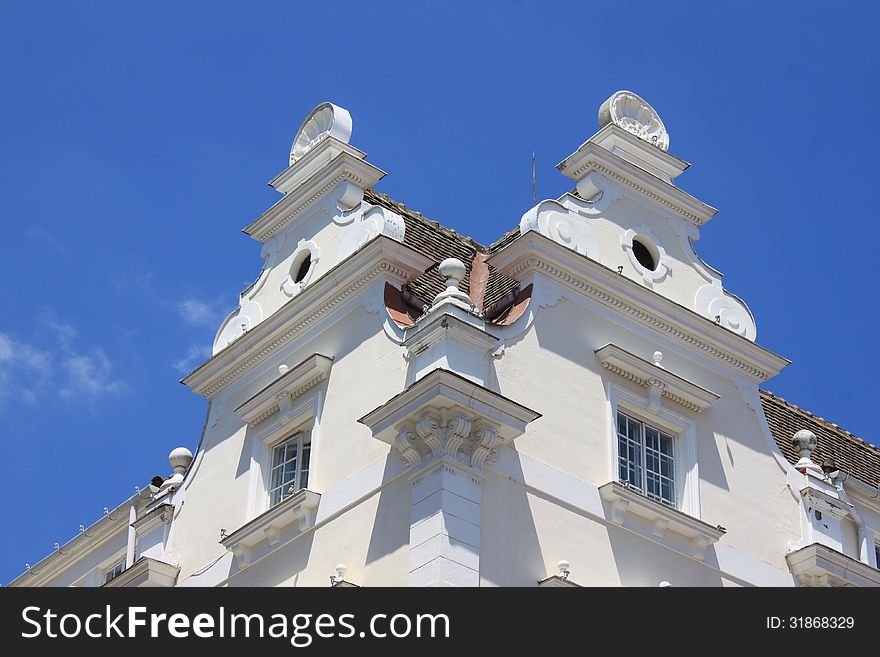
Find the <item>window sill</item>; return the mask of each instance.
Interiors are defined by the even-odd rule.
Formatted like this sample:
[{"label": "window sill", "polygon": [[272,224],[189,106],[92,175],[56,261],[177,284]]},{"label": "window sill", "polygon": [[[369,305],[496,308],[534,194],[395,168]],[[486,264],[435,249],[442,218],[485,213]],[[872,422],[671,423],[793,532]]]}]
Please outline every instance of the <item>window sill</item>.
[{"label": "window sill", "polygon": [[602,499],[607,503],[610,513],[609,521],[615,525],[625,527],[648,539],[662,544],[695,559],[702,561],[709,546],[717,542],[727,531],[721,526],[713,526],[676,509],[666,506],[647,497],[640,492],[620,482],[614,481],[601,486],[599,490]]},{"label": "window sill", "polygon": [[815,543],[785,555],[792,573],[800,586],[808,587],[845,586],[874,587],[880,586],[880,571],[862,562],[847,556],[822,544]]},{"label": "window sill", "polygon": [[320,495],[313,491],[302,489],[266,511],[221,540],[221,544],[235,554],[241,568],[249,564],[255,548],[266,542],[271,549],[277,546],[285,539],[289,540],[314,526]]}]

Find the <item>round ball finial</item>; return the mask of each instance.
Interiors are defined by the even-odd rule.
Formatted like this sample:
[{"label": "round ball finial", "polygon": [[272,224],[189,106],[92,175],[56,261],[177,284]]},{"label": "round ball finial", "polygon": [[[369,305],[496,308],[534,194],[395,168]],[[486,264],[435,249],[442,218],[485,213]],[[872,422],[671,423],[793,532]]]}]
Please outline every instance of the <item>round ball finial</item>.
[{"label": "round ball finial", "polygon": [[663,356],[662,352],[658,350],[654,352],[652,357],[655,365],[660,366],[662,362]]},{"label": "round ball finial", "polygon": [[348,570],[348,566],[343,563],[339,563],[335,568],[337,575],[342,580],[346,574]]},{"label": "round ball finial", "polygon": [[439,271],[442,276],[447,279],[447,286],[452,278],[457,289],[459,282],[466,276],[466,266],[462,261],[456,258],[447,258],[440,263],[439,267]]},{"label": "round ball finial", "polygon": [[278,373],[281,375],[285,374],[289,369],[288,365],[281,363],[278,367]]},{"label": "round ball finial", "polygon": [[798,452],[801,457],[809,459],[811,452],[817,447],[817,438],[814,433],[805,429],[803,429],[796,432],[791,439],[792,445]]},{"label": "round ball finial", "polygon": [[667,151],[669,146],[669,137],[665,127],[656,110],[649,104],[635,93],[625,90],[621,90],[611,95],[600,107],[598,116],[600,129],[611,123],[652,144],[663,151]]},{"label": "round ball finial", "polygon": [[169,463],[174,471],[177,473],[183,474],[192,462],[193,456],[190,450],[184,447],[178,447],[171,451],[168,458]]},{"label": "round ball finial", "polygon": [[570,573],[570,562],[566,560],[560,560],[557,565],[561,575],[566,576]]}]

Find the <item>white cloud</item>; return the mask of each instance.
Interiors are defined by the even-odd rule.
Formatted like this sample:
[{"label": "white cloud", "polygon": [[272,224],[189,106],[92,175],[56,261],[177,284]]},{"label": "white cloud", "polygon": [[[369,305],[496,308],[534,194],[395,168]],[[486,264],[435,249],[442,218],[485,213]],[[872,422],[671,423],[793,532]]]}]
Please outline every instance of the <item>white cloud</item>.
[{"label": "white cloud", "polygon": [[174,361],[171,365],[174,369],[182,374],[189,374],[195,367],[211,357],[212,353],[211,347],[207,345],[192,344],[189,348],[185,356]]},{"label": "white cloud", "polygon": [[190,297],[177,302],[175,308],[180,317],[189,325],[193,326],[216,329],[226,314],[218,302],[212,303]]},{"label": "white cloud", "polygon": [[78,333],[73,325],[59,320],[50,309],[42,309],[39,322],[54,336],[53,344],[45,348],[0,332],[0,412],[4,411],[5,401],[21,402],[30,405],[39,405],[41,400],[52,399],[57,395],[71,402],[92,408],[96,402],[105,397],[121,393],[127,389],[125,383],[113,375],[113,364],[102,349],[96,347],[90,351],[82,351],[73,346]]},{"label": "white cloud", "polygon": [[112,373],[113,366],[102,349],[96,347],[90,355],[73,353],[65,357],[63,362],[66,379],[60,390],[60,395],[67,399],[72,399],[90,406],[103,397],[109,395],[117,394],[125,390],[125,386],[122,381],[114,379]]}]

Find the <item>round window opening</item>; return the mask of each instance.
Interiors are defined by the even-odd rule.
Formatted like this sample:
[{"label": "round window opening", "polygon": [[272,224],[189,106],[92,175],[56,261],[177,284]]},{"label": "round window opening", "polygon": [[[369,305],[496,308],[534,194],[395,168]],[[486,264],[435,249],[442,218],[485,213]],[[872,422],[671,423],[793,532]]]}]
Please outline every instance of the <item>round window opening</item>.
[{"label": "round window opening", "polygon": [[641,238],[634,238],[632,244],[633,254],[638,262],[646,269],[650,271],[655,271],[657,267],[658,262],[653,245],[646,244]]},{"label": "round window opening", "polygon": [[299,283],[304,280],[310,268],[312,262],[310,253],[306,250],[305,254],[298,267],[293,267],[296,271],[294,278],[294,283]]}]

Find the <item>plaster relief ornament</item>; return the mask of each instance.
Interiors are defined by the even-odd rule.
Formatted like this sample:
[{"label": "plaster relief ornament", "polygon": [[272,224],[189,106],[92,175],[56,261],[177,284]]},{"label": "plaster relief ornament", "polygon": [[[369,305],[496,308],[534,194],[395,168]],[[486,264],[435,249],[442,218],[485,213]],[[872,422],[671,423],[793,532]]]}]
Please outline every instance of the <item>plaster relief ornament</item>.
[{"label": "plaster relief ornament", "polygon": [[669,143],[669,137],[664,125],[657,112],[645,101],[633,92],[622,90],[611,95],[600,107],[598,116],[600,129],[611,123],[615,124],[634,135],[650,143],[664,151],[668,151]]},{"label": "plaster relief ornament", "polygon": [[348,144],[352,131],[352,121],[350,113],[346,110],[326,101],[314,108],[299,128],[290,151],[289,165],[293,165],[318,143],[329,136]]}]

